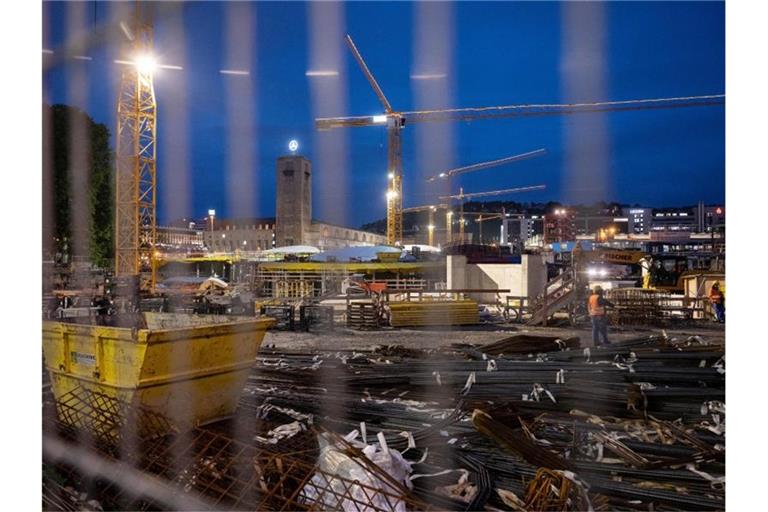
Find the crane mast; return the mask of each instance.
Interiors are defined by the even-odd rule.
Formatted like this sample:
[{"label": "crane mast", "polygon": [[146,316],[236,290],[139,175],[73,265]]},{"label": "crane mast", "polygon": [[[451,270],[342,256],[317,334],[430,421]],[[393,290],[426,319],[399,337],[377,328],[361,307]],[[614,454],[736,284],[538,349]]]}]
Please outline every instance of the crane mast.
[{"label": "crane mast", "polygon": [[154,251],[156,236],[156,102],[153,81],[153,66],[150,60],[153,48],[153,30],[151,24],[141,21],[137,8],[131,41],[126,46],[129,62],[122,71],[117,110],[117,130],[115,188],[115,273],[117,277],[149,275],[149,286],[153,290],[155,282]]}]

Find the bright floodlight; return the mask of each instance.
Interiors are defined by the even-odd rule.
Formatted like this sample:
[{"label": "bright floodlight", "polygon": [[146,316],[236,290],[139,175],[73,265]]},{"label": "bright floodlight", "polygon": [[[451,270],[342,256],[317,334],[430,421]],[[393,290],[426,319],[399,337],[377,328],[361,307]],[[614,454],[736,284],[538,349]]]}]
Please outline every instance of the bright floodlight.
[{"label": "bright floodlight", "polygon": [[395,199],[397,196],[398,195],[396,191],[392,190],[391,190],[387,192],[386,197],[389,200]]},{"label": "bright floodlight", "polygon": [[387,119],[387,116],[385,115],[374,115],[372,118],[373,122],[376,123],[386,123]]},{"label": "bright floodlight", "polygon": [[209,209],[208,211],[208,215],[211,216],[215,216],[216,212],[215,209]]},{"label": "bright floodlight", "polygon": [[395,175],[393,172],[389,172],[391,173],[388,173],[388,178],[390,179],[394,179]]},{"label": "bright floodlight", "polygon": [[298,148],[298,142],[294,139],[289,142],[288,147],[291,152],[296,152]]},{"label": "bright floodlight", "polygon": [[430,224],[427,226],[429,230],[433,230],[435,229],[435,225],[434,224]]},{"label": "bright floodlight", "polygon": [[157,63],[155,59],[152,55],[141,55],[136,58],[135,61],[136,66],[139,72],[143,74],[149,74],[153,73],[157,66]]}]

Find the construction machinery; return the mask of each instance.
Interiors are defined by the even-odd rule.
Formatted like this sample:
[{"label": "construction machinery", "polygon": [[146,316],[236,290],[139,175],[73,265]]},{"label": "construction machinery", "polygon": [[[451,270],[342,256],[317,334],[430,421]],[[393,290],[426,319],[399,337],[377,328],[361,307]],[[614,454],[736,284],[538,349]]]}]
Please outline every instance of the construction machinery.
[{"label": "construction machinery", "polygon": [[146,278],[143,288],[154,289],[156,276],[154,260],[154,249],[156,237],[156,132],[156,102],[153,83],[154,62],[153,53],[153,30],[151,24],[141,19],[139,7],[137,2],[132,29],[125,32],[130,41],[124,46],[127,60],[119,61],[123,65],[117,112],[115,194],[115,276],[120,279],[149,275],[148,284]]},{"label": "construction machinery", "polygon": [[403,176],[402,153],[402,130],[406,124],[424,122],[471,121],[481,119],[488,119],[585,113],[708,106],[724,104],[725,98],[724,94],[642,99],[565,104],[525,104],[415,111],[400,111],[394,110],[357,48],[351,37],[347,35],[345,40],[365,77],[374,91],[384,110],[383,114],[363,116],[316,118],[316,128],[323,130],[342,128],[376,126],[386,126],[388,146],[387,157],[387,242],[391,245],[402,243],[403,236],[402,217],[403,204],[402,184]]}]

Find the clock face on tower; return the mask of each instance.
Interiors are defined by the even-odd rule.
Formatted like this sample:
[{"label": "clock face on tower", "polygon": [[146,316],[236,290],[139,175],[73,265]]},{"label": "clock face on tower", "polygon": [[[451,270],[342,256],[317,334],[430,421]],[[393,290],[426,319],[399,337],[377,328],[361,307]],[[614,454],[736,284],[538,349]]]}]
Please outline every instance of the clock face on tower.
[{"label": "clock face on tower", "polygon": [[298,142],[295,140],[291,140],[288,145],[289,150],[292,152],[296,152],[298,148]]}]

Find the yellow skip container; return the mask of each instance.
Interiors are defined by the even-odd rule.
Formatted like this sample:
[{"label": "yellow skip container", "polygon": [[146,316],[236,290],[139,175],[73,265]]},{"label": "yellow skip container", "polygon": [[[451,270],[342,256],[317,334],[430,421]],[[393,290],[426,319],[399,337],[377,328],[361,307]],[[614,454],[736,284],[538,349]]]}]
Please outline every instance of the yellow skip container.
[{"label": "yellow skip container", "polygon": [[[117,399],[134,407],[160,414],[181,431],[233,415],[267,328],[275,322],[270,318],[234,317],[161,313],[143,313],[143,328],[114,327],[43,321],[43,347],[46,368],[49,372],[54,396],[58,402],[67,394],[81,388]],[[78,420],[58,409],[59,420],[72,424]]]}]

